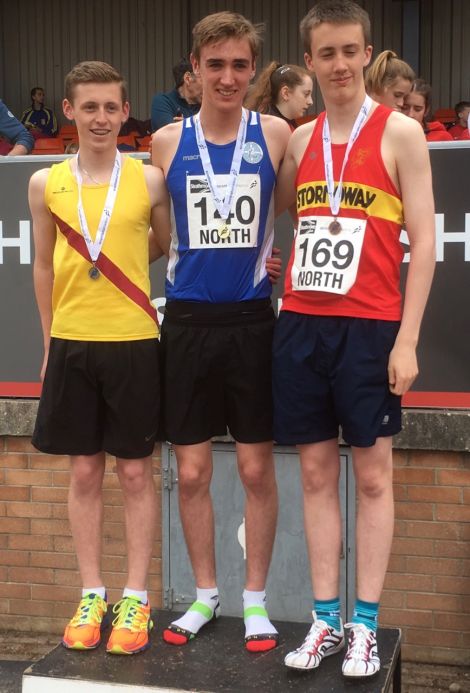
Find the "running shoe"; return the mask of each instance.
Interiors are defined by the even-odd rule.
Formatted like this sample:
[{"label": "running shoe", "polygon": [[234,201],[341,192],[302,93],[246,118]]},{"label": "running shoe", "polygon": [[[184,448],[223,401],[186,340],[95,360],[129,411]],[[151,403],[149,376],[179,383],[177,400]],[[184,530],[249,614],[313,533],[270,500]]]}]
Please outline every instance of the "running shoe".
[{"label": "running shoe", "polygon": [[312,611],[313,623],[302,645],[297,649],[287,654],[284,661],[285,665],[292,668],[309,670],[317,668],[324,657],[330,656],[340,651],[344,646],[344,633],[342,623],[339,630],[335,629],[322,620],[317,620],[315,611]]},{"label": "running shoe", "polygon": [[107,605],[106,600],[94,593],[90,593],[81,599],[75,614],[66,627],[62,641],[63,646],[70,649],[81,650],[87,650],[97,648],[101,641],[101,633],[107,624]]},{"label": "running shoe", "polygon": [[343,676],[352,678],[363,677],[368,677],[377,673],[380,669],[380,661],[377,648],[376,633],[368,628],[363,623],[351,623],[344,626],[350,629],[348,640],[348,647],[342,667]]},{"label": "running shoe", "polygon": [[131,595],[122,599],[114,605],[113,612],[116,616],[112,623],[113,627],[110,637],[107,644],[107,652],[112,654],[129,655],[135,654],[145,650],[150,646],[149,633],[153,627],[153,623],[150,618],[150,606],[148,603],[144,605],[139,599]]}]

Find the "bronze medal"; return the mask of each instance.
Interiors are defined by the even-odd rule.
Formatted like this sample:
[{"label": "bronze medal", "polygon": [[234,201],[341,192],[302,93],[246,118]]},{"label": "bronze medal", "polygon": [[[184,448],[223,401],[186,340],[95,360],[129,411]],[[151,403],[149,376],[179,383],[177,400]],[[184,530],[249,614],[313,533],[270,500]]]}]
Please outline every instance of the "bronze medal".
[{"label": "bronze medal", "polygon": [[90,279],[95,280],[97,280],[100,276],[100,272],[98,268],[94,265],[89,269],[88,275],[89,274]]},{"label": "bronze medal", "polygon": [[334,219],[330,224],[328,228],[330,233],[333,235],[336,235],[340,233],[342,229],[341,225],[337,219]]}]

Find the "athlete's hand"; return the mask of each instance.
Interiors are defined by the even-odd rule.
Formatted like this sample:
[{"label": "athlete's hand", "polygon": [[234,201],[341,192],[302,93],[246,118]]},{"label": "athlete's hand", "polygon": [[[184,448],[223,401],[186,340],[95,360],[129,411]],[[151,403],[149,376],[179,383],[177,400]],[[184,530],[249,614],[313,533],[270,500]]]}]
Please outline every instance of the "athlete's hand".
[{"label": "athlete's hand", "polygon": [[280,249],[273,247],[272,250],[272,255],[266,259],[266,268],[271,284],[275,285],[280,277],[282,270],[282,259],[279,257],[274,257],[280,255]]},{"label": "athlete's hand", "polygon": [[418,375],[418,367],[416,354],[416,350],[414,346],[396,342],[389,356],[388,371],[389,388],[392,394],[401,396],[407,392]]}]

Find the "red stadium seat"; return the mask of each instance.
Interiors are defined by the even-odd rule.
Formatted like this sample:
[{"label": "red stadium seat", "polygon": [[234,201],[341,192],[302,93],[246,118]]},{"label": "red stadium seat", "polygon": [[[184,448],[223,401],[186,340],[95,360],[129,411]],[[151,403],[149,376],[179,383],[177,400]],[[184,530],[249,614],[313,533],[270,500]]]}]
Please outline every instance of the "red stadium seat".
[{"label": "red stadium seat", "polygon": [[34,147],[31,153],[34,154],[44,155],[47,154],[64,154],[64,143],[61,137],[57,137],[55,138],[39,138],[35,140]]}]

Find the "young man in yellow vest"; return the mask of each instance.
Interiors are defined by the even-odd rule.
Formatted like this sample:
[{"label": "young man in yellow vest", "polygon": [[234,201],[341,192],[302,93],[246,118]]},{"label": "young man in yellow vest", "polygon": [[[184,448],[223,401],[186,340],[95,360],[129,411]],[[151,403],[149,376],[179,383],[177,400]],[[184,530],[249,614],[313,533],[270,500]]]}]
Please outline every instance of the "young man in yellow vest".
[{"label": "young man in yellow vest", "polygon": [[148,234],[150,225],[165,224],[168,217],[167,195],[158,170],[117,152],[117,134],[129,113],[125,83],[119,72],[105,63],[93,61],[78,63],[66,77],[63,109],[67,118],[76,122],[80,148],[76,156],[32,175],[29,191],[35,247],[34,282],[44,338],[43,389],[32,443],[41,451],[51,454],[70,455],[69,518],[83,586],[82,599],[62,638],[65,647],[84,651],[99,646],[107,609],[106,593],[100,570],[103,515],[102,486],[106,453],[114,455],[123,496],[128,557],[128,575],[123,597],[113,608],[115,618],[106,651],[116,654],[133,654],[148,648],[151,624],[146,585],[157,517],[151,458],[158,426],[160,401],[157,315],[150,298]]}]

